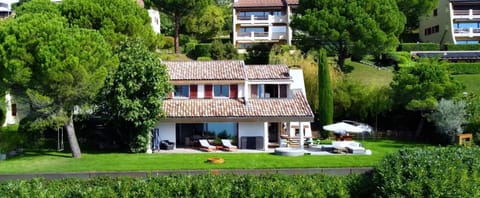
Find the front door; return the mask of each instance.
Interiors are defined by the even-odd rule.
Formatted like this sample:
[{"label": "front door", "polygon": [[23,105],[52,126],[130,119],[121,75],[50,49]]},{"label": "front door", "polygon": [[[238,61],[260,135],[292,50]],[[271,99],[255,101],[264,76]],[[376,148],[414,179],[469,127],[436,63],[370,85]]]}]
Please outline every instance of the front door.
[{"label": "front door", "polygon": [[279,131],[280,123],[268,123],[268,142],[271,143],[278,143],[279,133]]}]

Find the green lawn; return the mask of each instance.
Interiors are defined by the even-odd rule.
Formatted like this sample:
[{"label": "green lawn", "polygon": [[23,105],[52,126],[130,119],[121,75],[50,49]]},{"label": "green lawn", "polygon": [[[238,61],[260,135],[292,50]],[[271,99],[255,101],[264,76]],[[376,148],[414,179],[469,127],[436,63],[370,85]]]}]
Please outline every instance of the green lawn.
[{"label": "green lawn", "polygon": [[[334,167],[370,167],[376,165],[386,153],[394,152],[403,147],[410,147],[415,146],[422,147],[427,145],[402,142],[391,140],[365,140],[361,143],[368,149],[372,150],[373,154],[369,156],[363,155],[309,155],[297,157],[291,157],[279,156],[267,153],[202,153],[180,154],[136,154],[114,153],[83,153],[81,160],[71,158],[69,153],[51,152],[38,153],[34,152],[27,152],[20,156],[4,161],[0,161],[0,173],[30,173],[53,172],[75,172],[98,171],[133,171],[166,170],[221,169],[257,169],[280,168],[311,168]],[[220,165],[205,163],[206,159],[210,157],[221,157],[225,159],[225,163]]]},{"label": "green lawn", "polygon": [[368,65],[363,64],[358,62],[353,62],[349,60],[348,59],[345,63],[346,67],[352,69],[351,72],[347,73],[347,78],[357,80],[364,83],[368,85],[379,86],[389,86],[389,85],[393,78],[393,74],[391,70],[388,68],[382,69],[380,70]]},{"label": "green lawn", "polygon": [[453,78],[463,83],[466,87],[465,91],[470,92],[472,92],[478,95],[480,95],[480,74],[467,74],[463,75],[454,75]]}]

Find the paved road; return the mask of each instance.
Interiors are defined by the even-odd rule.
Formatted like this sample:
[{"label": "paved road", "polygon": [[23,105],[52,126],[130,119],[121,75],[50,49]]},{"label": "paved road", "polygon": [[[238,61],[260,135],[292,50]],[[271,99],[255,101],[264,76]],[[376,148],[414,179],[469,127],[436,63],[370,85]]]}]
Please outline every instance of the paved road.
[{"label": "paved road", "polygon": [[301,174],[312,174],[321,173],[333,176],[341,176],[351,174],[359,174],[368,172],[374,169],[371,167],[355,167],[353,168],[318,168],[296,169],[222,169],[200,170],[188,170],[144,171],[132,171],[110,172],[77,172],[55,173],[38,173],[16,174],[0,174],[0,182],[9,180],[26,179],[41,177],[48,179],[73,178],[80,178],[85,179],[102,176],[117,177],[123,176],[138,177],[159,176],[163,176],[175,174],[188,174],[192,175],[207,174],[240,174],[238,175],[249,174],[257,175],[264,174],[284,174],[288,175]]}]

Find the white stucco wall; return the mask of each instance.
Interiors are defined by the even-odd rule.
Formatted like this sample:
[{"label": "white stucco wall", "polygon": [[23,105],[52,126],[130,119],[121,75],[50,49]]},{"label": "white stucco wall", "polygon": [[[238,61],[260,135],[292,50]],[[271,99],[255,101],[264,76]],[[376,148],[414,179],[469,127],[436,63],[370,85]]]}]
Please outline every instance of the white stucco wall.
[{"label": "white stucco wall", "polygon": [[[158,123],[155,128],[158,128],[160,132],[160,138],[163,140],[168,140],[172,142],[176,142],[176,124],[174,123],[164,123],[160,122],[162,123]],[[175,145],[176,147],[176,144]]]},{"label": "white stucco wall", "polygon": [[303,71],[302,69],[290,69],[289,73],[292,78],[293,82],[290,86],[290,89],[301,89],[303,94],[306,95],[305,86],[304,80]]},{"label": "white stucco wall", "polygon": [[161,33],[160,26],[160,16],[159,11],[153,9],[149,9],[148,12],[149,15],[151,19],[151,25],[153,29],[154,32],[158,34]]},{"label": "white stucco wall", "polygon": [[264,122],[239,122],[238,129],[238,135],[239,141],[242,136],[263,136],[264,138],[264,149],[262,150],[266,150],[268,147],[268,123]]},{"label": "white stucco wall", "polygon": [[244,87],[245,89],[244,84],[238,84],[238,89],[237,93],[239,98],[243,98],[245,96],[244,92],[245,90],[244,91]]},{"label": "white stucco wall", "polygon": [[[419,25],[419,37],[422,42],[426,42],[439,43],[441,40],[444,33],[445,33],[443,43],[445,44],[450,43],[454,43],[454,39],[452,33],[451,20],[450,11],[449,0],[439,0],[437,8],[437,16],[433,16],[433,12],[421,17]],[[435,34],[425,35],[424,29],[431,27],[439,25],[439,32]]]},{"label": "white stucco wall", "polygon": [[[311,138],[312,136],[311,126],[309,122],[300,122],[303,127],[302,127],[304,130],[304,137],[307,138]],[[295,133],[295,129],[298,128],[299,124],[299,122],[290,122],[290,128],[289,133],[290,137],[294,137],[296,135]]]},{"label": "white stucco wall", "polygon": [[201,84],[200,83],[197,87],[197,98],[204,98],[205,96],[205,85]]}]

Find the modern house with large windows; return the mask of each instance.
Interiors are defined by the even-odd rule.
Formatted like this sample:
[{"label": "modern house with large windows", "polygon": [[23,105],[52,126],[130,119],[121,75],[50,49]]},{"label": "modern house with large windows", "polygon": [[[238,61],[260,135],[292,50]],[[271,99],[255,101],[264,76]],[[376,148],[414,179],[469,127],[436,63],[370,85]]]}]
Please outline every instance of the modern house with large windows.
[{"label": "modern house with large windows", "polygon": [[273,44],[277,43],[290,45],[292,40],[292,30],[289,26],[292,14],[298,5],[299,0],[234,0],[233,7],[233,43],[237,49],[241,52],[252,45],[260,43],[269,44]]},{"label": "modern house with large windows", "polygon": [[432,42],[442,44],[478,44],[480,40],[480,1],[476,0],[439,0],[438,5],[432,12],[426,16],[423,16],[420,20],[419,32],[421,41],[424,42]]},{"label": "modern house with large windows", "polygon": [[[301,70],[297,71],[290,70],[286,65],[245,65],[243,61],[165,61],[169,76],[175,90],[163,104],[163,110],[166,116],[160,120],[154,130],[159,132],[160,139],[175,142],[176,147],[192,147],[201,139],[211,139],[215,137],[229,138],[237,142],[240,149],[247,149],[266,150],[270,146],[280,144],[281,138],[298,137],[311,137],[310,121],[313,122],[314,115],[306,99],[304,92],[301,87],[303,83],[303,76]],[[295,83],[293,79],[301,79],[302,82]]]}]

